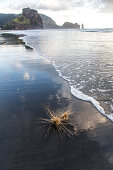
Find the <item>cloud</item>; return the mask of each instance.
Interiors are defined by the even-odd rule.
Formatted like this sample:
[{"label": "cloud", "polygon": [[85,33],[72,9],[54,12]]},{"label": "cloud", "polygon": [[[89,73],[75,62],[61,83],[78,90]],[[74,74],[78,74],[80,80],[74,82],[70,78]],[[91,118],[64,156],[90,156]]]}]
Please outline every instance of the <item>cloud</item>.
[{"label": "cloud", "polygon": [[[66,4],[61,4],[59,0],[44,0],[40,2],[39,1],[37,2],[34,0],[30,1],[24,0],[25,1],[20,0],[15,3],[14,4],[14,0],[10,1],[12,2],[7,3],[8,5],[6,6],[5,2],[3,5],[2,3],[2,8],[5,7],[5,8],[9,8],[11,10],[21,10],[22,8],[29,7],[35,9],[46,10],[55,11],[66,10],[68,9],[68,5]],[[1,1],[0,4],[1,6]]]},{"label": "cloud", "polygon": [[113,0],[101,0],[101,4],[102,6],[101,10],[104,12],[113,13]]},{"label": "cloud", "polygon": [[113,0],[94,0],[93,2],[93,6],[92,4],[93,8],[94,8],[98,10],[100,12],[107,13],[105,12],[109,13],[113,13]]},{"label": "cloud", "polygon": [[[74,8],[84,6],[84,1],[82,0],[61,0],[63,1],[59,0],[45,0],[36,2],[35,0],[29,1],[23,0],[25,1],[19,0],[18,2],[14,3],[13,0],[11,1],[13,2],[10,2],[8,6],[10,9],[19,10],[25,7],[29,6],[31,8],[44,10],[57,11],[63,10],[67,10],[71,8]],[[88,0],[84,0],[86,1]]]},{"label": "cloud", "polygon": [[97,10],[100,12],[113,12],[113,0],[42,0],[44,1],[38,0],[18,0],[11,0],[13,1],[7,0],[0,0],[0,5],[1,9],[8,9],[14,11],[20,11],[23,9],[21,8],[27,7],[29,6],[30,8],[37,9],[45,11],[66,11],[75,9],[80,8],[86,8],[86,11],[88,7],[89,8]]},{"label": "cloud", "polygon": [[[29,0],[30,1],[24,0],[11,0],[13,1],[7,0],[0,0],[0,6],[3,7],[4,7],[14,10],[19,10],[25,7],[29,7],[28,6],[31,8],[45,10],[56,11],[67,10],[76,8],[85,7],[93,5],[93,3],[91,3],[96,1],[94,0],[66,0],[45,0],[41,1],[41,0],[40,1],[32,0],[33,1]],[[4,1],[4,5],[3,3]],[[2,3],[2,6],[1,5]]]},{"label": "cloud", "polygon": [[58,11],[64,10],[68,10],[68,6],[67,5],[63,5],[63,6],[59,4],[55,5],[41,4],[40,3],[37,7],[38,9],[45,10]]}]

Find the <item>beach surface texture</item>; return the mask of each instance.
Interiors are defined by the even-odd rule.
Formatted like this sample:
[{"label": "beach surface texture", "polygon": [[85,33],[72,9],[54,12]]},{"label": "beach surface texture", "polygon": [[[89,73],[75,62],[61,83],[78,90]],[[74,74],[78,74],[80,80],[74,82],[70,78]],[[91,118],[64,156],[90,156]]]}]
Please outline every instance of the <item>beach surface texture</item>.
[{"label": "beach surface texture", "polygon": [[[91,103],[77,99],[72,94],[68,84],[56,71],[54,67],[48,59],[40,55],[35,51],[24,44],[16,35],[6,34],[1,34],[0,37],[0,169],[3,170],[14,169],[35,170],[113,170],[113,123],[107,117],[102,115]],[[69,109],[72,114],[70,117],[70,121],[74,130],[74,134],[70,137],[66,134],[61,132],[62,137],[57,133],[51,129],[47,133],[47,126],[41,127],[45,125],[40,122],[40,118],[46,118],[48,117],[44,109],[45,105],[51,107],[54,112],[59,110],[62,111]]]}]

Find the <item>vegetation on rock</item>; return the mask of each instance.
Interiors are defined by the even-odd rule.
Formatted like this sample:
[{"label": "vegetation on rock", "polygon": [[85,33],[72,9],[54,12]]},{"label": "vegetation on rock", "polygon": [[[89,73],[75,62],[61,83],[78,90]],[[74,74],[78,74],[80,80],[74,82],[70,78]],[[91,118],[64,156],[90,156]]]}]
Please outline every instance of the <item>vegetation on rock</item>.
[{"label": "vegetation on rock", "polygon": [[29,24],[30,22],[30,20],[25,17],[26,16],[21,15],[20,16],[12,20],[14,22],[18,24]]}]

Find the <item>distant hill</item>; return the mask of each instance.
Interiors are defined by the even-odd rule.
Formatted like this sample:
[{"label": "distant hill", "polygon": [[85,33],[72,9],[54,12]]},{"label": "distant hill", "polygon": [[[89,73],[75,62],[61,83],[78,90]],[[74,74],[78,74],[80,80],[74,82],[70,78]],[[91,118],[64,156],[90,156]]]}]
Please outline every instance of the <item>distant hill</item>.
[{"label": "distant hill", "polygon": [[15,18],[20,14],[4,14],[0,13],[0,27],[5,24],[8,24],[6,23],[13,21],[11,20]]},{"label": "distant hill", "polygon": [[66,29],[79,29],[80,27],[81,26],[77,23],[74,24],[69,22],[65,22],[62,27]]}]

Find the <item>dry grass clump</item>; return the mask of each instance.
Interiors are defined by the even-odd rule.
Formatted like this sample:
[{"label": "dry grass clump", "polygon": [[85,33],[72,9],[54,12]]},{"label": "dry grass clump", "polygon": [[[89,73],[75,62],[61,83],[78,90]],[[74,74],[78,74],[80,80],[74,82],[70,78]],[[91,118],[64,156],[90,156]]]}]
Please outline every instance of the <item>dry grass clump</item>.
[{"label": "dry grass clump", "polygon": [[62,121],[66,122],[69,121],[69,117],[72,113],[68,110],[69,111],[65,111],[59,114],[59,118],[60,117]]},{"label": "dry grass clump", "polygon": [[69,115],[70,115],[69,111],[66,111],[62,113],[57,112],[59,113],[57,113],[53,112],[48,106],[44,106],[44,110],[45,110],[49,118],[47,119],[41,118],[42,122],[42,123],[47,124],[49,124],[49,127],[47,131],[50,129],[50,126],[54,127],[61,136],[61,133],[62,131],[70,137],[72,137],[70,136],[74,134],[73,133],[69,128],[68,130],[67,126],[70,125],[69,120]]},{"label": "dry grass clump", "polygon": [[55,125],[59,126],[61,123],[61,119],[57,116],[53,116],[53,118],[51,118],[51,122]]}]

